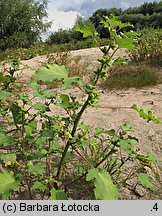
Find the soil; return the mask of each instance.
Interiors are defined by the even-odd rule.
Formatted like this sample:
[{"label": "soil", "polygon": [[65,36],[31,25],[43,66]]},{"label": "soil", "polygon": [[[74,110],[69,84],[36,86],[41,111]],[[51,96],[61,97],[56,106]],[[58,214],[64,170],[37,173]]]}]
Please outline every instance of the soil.
[{"label": "soil", "polygon": [[[139,117],[139,114],[134,110],[129,108],[134,104],[136,104],[140,107],[153,111],[155,115],[162,119],[162,85],[158,85],[151,87],[146,87],[139,89],[120,90],[104,91],[101,95],[98,108],[91,108],[87,109],[83,116],[83,120],[94,127],[102,127],[108,130],[114,128],[118,128],[122,124],[128,122],[132,125],[132,135],[136,136],[139,139],[140,147],[145,153],[150,151],[162,160],[162,124],[149,123]],[[72,56],[80,56],[83,62],[89,62],[87,73],[91,73],[97,65],[97,59],[101,57],[102,55],[101,51],[97,48],[88,49],[73,51],[71,51]],[[21,75],[23,81],[28,80],[37,69],[46,61],[46,56],[39,56],[32,59],[26,61],[22,61],[23,64],[27,64],[30,68],[23,70]],[[116,56],[127,59],[129,59],[127,52],[123,48],[117,52]],[[82,92],[81,94],[78,89],[71,89],[67,90],[81,98],[84,96]],[[125,199],[126,197],[130,198],[130,191],[125,190]],[[148,198],[143,195],[142,198]],[[24,67],[22,65],[22,70]],[[141,191],[138,193],[142,193]]]}]

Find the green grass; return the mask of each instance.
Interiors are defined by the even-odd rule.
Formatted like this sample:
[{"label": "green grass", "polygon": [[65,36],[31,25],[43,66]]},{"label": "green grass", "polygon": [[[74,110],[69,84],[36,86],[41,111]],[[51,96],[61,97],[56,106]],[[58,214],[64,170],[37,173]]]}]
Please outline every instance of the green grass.
[{"label": "green grass", "polygon": [[140,88],[147,86],[153,86],[162,83],[162,68],[158,67],[154,67],[146,63],[139,63],[141,64],[135,63],[137,64],[130,64],[125,66],[121,66],[113,69],[111,73],[107,79],[99,85],[103,89],[119,89]]}]

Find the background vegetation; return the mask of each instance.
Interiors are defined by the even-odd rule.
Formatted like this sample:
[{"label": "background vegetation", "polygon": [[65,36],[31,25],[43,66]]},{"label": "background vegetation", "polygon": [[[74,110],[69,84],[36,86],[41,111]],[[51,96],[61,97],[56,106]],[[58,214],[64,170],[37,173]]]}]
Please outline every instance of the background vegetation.
[{"label": "background vegetation", "polygon": [[[139,7],[129,8],[126,10],[119,9],[115,8],[107,9],[100,9],[93,13],[93,14],[88,20],[84,20],[82,17],[78,17],[78,18],[75,25],[81,24],[87,24],[93,28],[95,28],[101,38],[108,38],[109,36],[109,32],[107,28],[104,28],[104,25],[100,22],[107,16],[114,15],[119,17],[119,21],[132,23],[134,27],[133,29],[135,30],[150,29],[161,29],[162,27],[162,1],[158,2],[155,2],[145,3]],[[48,42],[53,43],[64,43],[81,40],[84,40],[81,34],[79,34],[71,30],[61,30],[57,32],[52,34],[49,38]]]},{"label": "background vegetation", "polygon": [[44,22],[44,19],[47,18],[47,1],[45,0],[38,1],[32,0],[1,0],[0,3],[0,15],[1,13],[0,20],[0,50],[5,50],[8,48],[26,48],[30,46],[30,45],[34,45],[36,42],[40,41],[40,33],[43,31],[47,30],[47,29],[50,25],[50,23]]}]

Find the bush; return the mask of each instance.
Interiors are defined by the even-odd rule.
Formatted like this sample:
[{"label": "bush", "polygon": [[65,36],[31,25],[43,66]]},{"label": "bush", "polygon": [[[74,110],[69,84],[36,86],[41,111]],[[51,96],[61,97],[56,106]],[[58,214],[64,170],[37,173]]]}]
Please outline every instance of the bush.
[{"label": "bush", "polygon": [[44,48],[44,46],[42,45],[34,45],[36,46],[32,46],[28,48],[11,49],[6,50],[4,53],[6,57],[6,58],[10,58],[22,60],[27,60],[35,57],[41,54]]},{"label": "bush", "polygon": [[132,60],[132,61],[136,62],[141,61],[147,61],[150,63],[158,65],[162,65],[162,30],[144,30],[141,32],[141,36],[136,47],[136,49],[130,52],[130,56]]}]

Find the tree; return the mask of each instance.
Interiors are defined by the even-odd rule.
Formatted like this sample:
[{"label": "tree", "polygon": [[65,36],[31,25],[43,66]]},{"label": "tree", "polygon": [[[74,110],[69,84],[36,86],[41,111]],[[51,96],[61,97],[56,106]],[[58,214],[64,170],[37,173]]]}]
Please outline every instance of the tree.
[{"label": "tree", "polygon": [[110,12],[106,9],[98,9],[89,19],[94,25],[96,29],[96,30],[99,34],[101,38],[107,38],[109,35],[109,31],[107,28],[106,29],[102,23],[101,25],[101,22],[104,18],[105,20],[105,17],[110,15],[112,13],[108,13]]},{"label": "tree", "polygon": [[40,33],[47,30],[49,26],[50,28],[51,23],[49,22],[45,22],[45,17],[46,19],[48,15],[47,12],[47,8],[48,0],[43,0],[39,1],[33,0],[1,0],[0,3],[0,50],[4,50],[8,48],[28,47],[33,44],[40,39]]},{"label": "tree", "polygon": [[[85,40],[82,35],[82,33],[74,31],[71,29],[60,29],[57,31],[52,33],[47,40],[47,43],[52,44],[63,44],[72,42],[75,43],[78,41],[82,41]],[[74,24],[74,28],[79,25],[85,25],[91,28],[91,29],[95,30],[95,28],[93,24],[90,20],[86,20],[81,16],[77,16],[76,20]]]},{"label": "tree", "polygon": [[89,19],[94,25],[101,38],[107,38],[111,35],[109,35],[109,31],[107,28],[106,29],[102,23],[101,25],[101,21],[105,19],[105,17],[109,17],[113,15],[118,16],[120,16],[122,12],[122,10],[120,9],[115,8],[112,8],[108,9],[99,9],[94,13],[93,14]]},{"label": "tree", "polygon": [[69,29],[70,30],[60,29],[57,31],[52,33],[47,40],[47,43],[52,44],[60,44],[69,43],[75,40],[75,32]]},{"label": "tree", "polygon": [[131,7],[125,10],[115,8],[105,9],[97,9],[89,19],[94,25],[101,38],[103,38],[108,37],[109,33],[108,34],[108,29],[104,28],[104,25],[100,22],[106,18],[104,17],[109,17],[112,15],[118,16],[120,21],[125,22],[129,22],[134,25],[134,29],[137,30],[145,28],[162,28],[162,23],[161,19],[162,15],[162,1],[158,2],[154,1],[155,2],[145,3],[138,7]]}]

